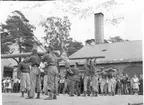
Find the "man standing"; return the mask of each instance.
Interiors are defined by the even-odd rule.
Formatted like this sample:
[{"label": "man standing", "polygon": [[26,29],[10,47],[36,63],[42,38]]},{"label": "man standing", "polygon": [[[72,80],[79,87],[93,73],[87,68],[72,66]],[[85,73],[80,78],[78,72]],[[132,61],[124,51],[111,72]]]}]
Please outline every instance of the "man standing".
[{"label": "man standing", "polygon": [[83,85],[84,78],[84,74],[82,74],[80,78],[80,86],[81,94],[83,94],[84,90],[84,83]]},{"label": "man standing", "polygon": [[29,63],[27,62],[29,58],[25,58],[23,61],[23,62],[20,63],[18,67],[18,71],[20,74],[20,82],[21,80],[20,84],[20,88],[22,95],[22,97],[24,97],[25,87],[26,86],[28,93],[30,90],[30,80],[29,71],[30,73]]},{"label": "man standing", "polygon": [[90,85],[92,73],[93,72],[91,64],[89,60],[87,60],[85,66],[86,69],[84,75],[84,95],[85,97],[88,92],[88,96],[90,96],[91,90],[90,89]]},{"label": "man standing", "polygon": [[142,95],[143,95],[143,75],[141,73],[139,83],[140,83],[139,86],[139,91],[140,89],[139,94]]},{"label": "man standing", "polygon": [[135,74],[134,77],[132,79],[132,87],[134,95],[137,94],[138,94],[139,88],[139,80],[137,76]]},{"label": "man standing", "polygon": [[93,96],[97,96],[98,95],[98,91],[99,87],[98,89],[99,84],[98,77],[99,79],[98,74],[95,70],[95,73],[92,77],[92,90]]},{"label": "man standing", "polygon": [[60,77],[58,89],[58,93],[60,94],[63,93],[64,88],[65,78],[64,77]]},{"label": "man standing", "polygon": [[16,75],[13,81],[13,92],[16,93],[18,92],[18,79]]},{"label": "man standing", "polygon": [[100,78],[99,79],[100,87],[101,95],[104,95],[104,87],[106,83],[106,81],[105,76],[101,74]]},{"label": "man standing", "polygon": [[66,77],[69,83],[70,89],[70,94],[68,95],[73,96],[74,96],[75,89],[77,92],[79,97],[80,93],[80,89],[78,87],[78,83],[80,79],[78,75],[78,71],[77,64],[75,64],[74,67],[68,69],[67,72],[67,76]]},{"label": "man standing", "polygon": [[48,48],[46,53],[42,58],[42,62],[45,62],[45,70],[47,77],[47,90],[49,93],[49,97],[44,100],[52,100],[58,98],[56,97],[57,95],[57,91],[58,79],[57,75],[58,76],[57,60],[56,56],[55,56],[51,50],[53,49],[49,48]]},{"label": "man standing", "polygon": [[129,79],[127,73],[122,80],[123,82],[123,94],[128,94],[129,93],[128,88],[128,81]]},{"label": "man standing", "polygon": [[38,67],[40,66],[41,60],[41,59],[37,52],[37,49],[33,49],[32,51],[32,55],[29,60],[29,61],[31,64],[30,77],[31,89],[29,93],[28,92],[29,98],[33,98],[35,94],[35,90],[36,88],[37,95],[36,99],[39,99],[40,97],[40,90],[41,92],[40,85],[40,81],[41,83],[40,76],[40,69]]}]

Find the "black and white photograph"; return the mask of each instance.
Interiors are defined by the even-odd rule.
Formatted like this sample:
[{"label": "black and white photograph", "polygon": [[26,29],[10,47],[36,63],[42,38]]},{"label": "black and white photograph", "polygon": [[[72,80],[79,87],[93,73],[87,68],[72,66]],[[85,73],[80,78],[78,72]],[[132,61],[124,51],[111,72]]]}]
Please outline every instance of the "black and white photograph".
[{"label": "black and white photograph", "polygon": [[144,35],[143,26],[143,20],[144,16],[143,11],[143,0],[1,0],[0,3],[0,54],[1,58],[0,63],[1,68],[0,75],[0,101],[2,105],[143,105],[143,33]]}]

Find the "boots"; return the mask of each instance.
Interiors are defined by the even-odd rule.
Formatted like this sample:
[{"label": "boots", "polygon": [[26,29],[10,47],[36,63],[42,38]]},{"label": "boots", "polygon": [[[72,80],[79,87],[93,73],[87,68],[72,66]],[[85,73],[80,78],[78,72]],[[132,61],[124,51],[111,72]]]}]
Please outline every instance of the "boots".
[{"label": "boots", "polygon": [[22,93],[21,97],[24,97],[24,91],[22,91]]},{"label": "boots", "polygon": [[30,96],[30,91],[28,91],[28,97],[25,99],[31,99],[34,98]]},{"label": "boots", "polygon": [[52,94],[51,90],[49,93],[49,97],[48,97],[45,99],[43,100],[53,100]]},{"label": "boots", "polygon": [[109,97],[110,96],[113,94],[111,92],[107,92],[109,93]]},{"label": "boots", "polygon": [[57,95],[59,95],[57,91],[55,90],[53,93],[53,99],[57,99]]},{"label": "boots", "polygon": [[101,96],[103,96],[103,94],[105,93],[101,92]]},{"label": "boots", "polygon": [[30,97],[30,91],[28,91],[28,97]]},{"label": "boots", "polygon": [[95,92],[95,96],[97,97],[98,96],[98,92]]},{"label": "boots", "polygon": [[86,96],[86,91],[84,91],[84,95],[82,96]]},{"label": "boots", "polygon": [[94,98],[95,94],[95,91],[92,91],[92,95]]},{"label": "boots", "polygon": [[54,93],[53,99],[57,99],[57,95],[55,94]]},{"label": "boots", "polygon": [[38,92],[37,95],[36,99],[40,99],[40,92]]},{"label": "boots", "polygon": [[115,96],[115,92],[112,92],[112,96]]}]

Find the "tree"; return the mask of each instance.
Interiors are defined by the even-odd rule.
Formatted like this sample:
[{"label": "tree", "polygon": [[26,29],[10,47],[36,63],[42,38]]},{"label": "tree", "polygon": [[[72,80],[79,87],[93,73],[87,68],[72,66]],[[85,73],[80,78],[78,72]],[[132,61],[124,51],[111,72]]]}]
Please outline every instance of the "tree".
[{"label": "tree", "polygon": [[[7,35],[6,35],[2,35],[2,39],[1,43],[2,47],[2,52],[3,50],[2,54],[5,53],[13,53],[9,51],[12,49],[9,49],[5,51],[5,47],[3,46],[7,46],[7,48],[10,47],[8,48],[13,48],[13,45],[16,44],[18,48],[19,53],[26,52],[32,51],[31,50],[32,48],[35,43],[33,31],[36,28],[33,25],[29,24],[29,20],[19,11],[16,10],[11,13],[11,15],[9,15],[5,23],[6,24],[1,24],[0,27],[1,25],[1,30],[3,33],[4,34],[4,31],[8,32],[7,33]],[[21,57],[19,57],[19,60],[18,60],[14,58],[14,59],[17,63],[21,62]],[[6,44],[7,43],[9,44]]]},{"label": "tree", "polygon": [[[55,3],[55,4],[57,8],[58,9],[63,10],[61,11],[67,12],[75,16],[78,16],[80,18],[87,18],[94,14],[95,13],[100,11],[103,12],[113,12],[113,10],[120,6],[124,4],[125,1],[119,1],[121,2],[114,0],[108,0],[100,2],[96,2],[95,0],[91,1],[92,0],[62,0],[62,3],[59,2]],[[109,18],[105,19],[105,22],[114,25],[120,24],[120,22],[125,18],[121,16],[116,15],[118,16],[114,16],[114,14],[112,18]],[[92,3],[93,1],[93,5]]]},{"label": "tree", "polygon": [[68,47],[67,45],[68,51],[67,52],[69,57],[71,55],[83,47],[83,44],[81,42],[75,41],[70,41]]},{"label": "tree", "polygon": [[[1,54],[5,54],[9,52],[10,52],[10,48],[9,47],[10,43],[9,43],[5,40],[8,40],[7,36],[8,38],[8,33],[7,32],[3,32],[0,34],[1,40],[2,38],[1,43]],[[2,43],[3,43],[3,44],[2,45]]]},{"label": "tree", "polygon": [[121,42],[128,41],[130,41],[126,39],[126,40],[123,39],[119,36],[114,36],[116,37],[111,37],[107,40],[112,43]]},{"label": "tree", "polygon": [[[104,39],[104,43],[110,43],[108,42],[114,43],[119,42],[130,41],[127,39],[123,39],[119,36],[114,36],[116,37],[109,37],[109,39]],[[85,42],[86,45],[92,45],[92,42],[93,44],[95,40],[93,39],[87,39]]]},{"label": "tree", "polygon": [[71,25],[70,21],[67,16],[64,16],[63,19],[58,17],[50,17],[45,20],[39,24],[43,27],[44,27],[44,31],[46,34],[45,38],[44,36],[43,38],[45,42],[45,43],[47,46],[51,46],[55,49],[53,50],[60,50],[62,52],[67,49],[68,43],[68,42],[73,39],[69,38],[70,35],[69,32],[71,29],[70,27]]},{"label": "tree", "polygon": [[[87,39],[85,42],[86,45],[91,45],[95,43],[95,39]],[[104,43],[109,43],[108,40],[104,39]]]},{"label": "tree", "polygon": [[95,41],[94,39],[87,39],[85,42],[86,45],[93,45],[91,44],[96,42]]}]

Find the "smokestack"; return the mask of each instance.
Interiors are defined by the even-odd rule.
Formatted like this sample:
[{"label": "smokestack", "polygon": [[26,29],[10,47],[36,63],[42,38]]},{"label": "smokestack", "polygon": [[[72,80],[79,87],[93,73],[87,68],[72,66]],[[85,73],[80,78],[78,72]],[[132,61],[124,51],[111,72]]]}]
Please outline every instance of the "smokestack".
[{"label": "smokestack", "polygon": [[95,44],[100,44],[104,43],[104,14],[102,13],[97,13],[95,14],[94,15],[94,19],[95,23],[94,21],[95,27]]}]

